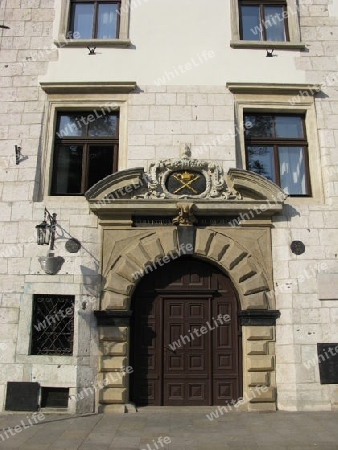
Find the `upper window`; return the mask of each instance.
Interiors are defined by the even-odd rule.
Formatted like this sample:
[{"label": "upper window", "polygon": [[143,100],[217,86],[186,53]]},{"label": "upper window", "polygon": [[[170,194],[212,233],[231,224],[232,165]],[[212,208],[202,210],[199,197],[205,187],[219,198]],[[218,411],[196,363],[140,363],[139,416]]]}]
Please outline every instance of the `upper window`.
[{"label": "upper window", "polygon": [[306,44],[301,42],[300,27],[300,18],[303,13],[303,5],[297,0],[230,0],[231,14],[231,40],[230,44],[232,48],[265,48],[268,42],[270,48],[279,49],[304,49]]},{"label": "upper window", "polygon": [[288,194],[292,196],[305,196],[311,194],[309,176],[307,143],[304,119],[302,115],[256,113],[244,113],[245,135],[246,159],[247,169],[265,177],[277,184]]},{"label": "upper window", "polygon": [[86,112],[58,112],[54,150],[51,195],[81,195],[100,180],[116,171],[117,169],[118,154],[119,118],[117,113],[101,114],[96,111]]},{"label": "upper window", "polygon": [[119,26],[120,8],[121,6],[120,1],[114,1],[102,0],[98,1],[78,0],[71,0],[71,7],[69,31],[80,39],[115,39],[119,37]]},{"label": "upper window", "polygon": [[257,41],[288,41],[287,12],[287,6],[286,1],[278,0],[277,1],[273,0],[268,1],[260,0],[242,0],[240,3],[240,31],[242,40]]}]

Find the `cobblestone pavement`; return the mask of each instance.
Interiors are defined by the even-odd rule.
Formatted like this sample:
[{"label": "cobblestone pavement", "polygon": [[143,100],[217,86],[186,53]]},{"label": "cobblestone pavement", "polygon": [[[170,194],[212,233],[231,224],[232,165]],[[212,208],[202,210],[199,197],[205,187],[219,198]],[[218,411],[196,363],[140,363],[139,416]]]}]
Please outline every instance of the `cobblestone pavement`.
[{"label": "cobblestone pavement", "polygon": [[56,414],[45,414],[45,419],[30,427],[34,421],[31,413],[0,415],[0,449],[51,450],[61,449],[74,450],[106,450],[110,449],[127,450],[135,449],[154,450],[193,450],[225,450],[229,449],[244,450],[307,450],[311,449],[322,450],[338,450],[338,412],[297,412],[253,413],[235,412],[225,413],[218,418],[211,421],[205,415],[216,409],[210,408],[148,408],[140,409],[136,414],[126,414],[71,416]]}]

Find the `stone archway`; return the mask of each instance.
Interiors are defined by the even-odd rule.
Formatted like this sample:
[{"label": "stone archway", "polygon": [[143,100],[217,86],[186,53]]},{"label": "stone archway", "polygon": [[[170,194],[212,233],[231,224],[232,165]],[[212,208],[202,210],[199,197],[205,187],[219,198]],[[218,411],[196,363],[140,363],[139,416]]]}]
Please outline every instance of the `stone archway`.
[{"label": "stone archway", "polygon": [[[156,266],[173,252],[179,252],[183,244],[192,244],[191,255],[214,264],[229,276],[237,292],[241,306],[243,386],[244,400],[241,407],[246,410],[276,410],[275,367],[275,325],[278,314],[274,303],[271,252],[271,216],[281,211],[286,196],[276,185],[256,174],[238,169],[232,169],[223,177],[222,170],[213,163],[195,160],[185,156],[179,160],[167,160],[152,164],[148,174],[141,168],[131,169],[114,174],[101,181],[85,194],[91,210],[98,215],[101,228],[101,243],[102,249],[101,274],[104,281],[100,310],[95,312],[98,322],[100,351],[98,381],[103,386],[99,395],[100,411],[107,412],[128,408],[129,397],[128,376],[130,333],[131,297],[142,273],[149,267],[156,271]],[[205,192],[195,196],[189,195],[178,196],[168,191],[165,180],[176,170],[181,170],[185,177],[191,177],[190,170],[207,180]],[[210,218],[220,219],[221,225],[212,226]],[[148,219],[136,226],[139,217]],[[256,392],[264,385],[264,391]]]},{"label": "stone archway", "polygon": [[[272,287],[266,276],[266,261],[264,261],[264,252],[261,253],[261,259],[257,258],[257,248],[254,256],[247,247],[247,243],[235,240],[231,232],[214,228],[204,229],[197,229],[193,256],[206,260],[217,266],[229,276],[238,294],[242,310],[250,315],[250,320],[243,320],[243,363],[243,394],[248,400],[242,407],[251,410],[275,410],[275,381],[274,347],[275,333],[273,323],[273,297],[266,295]],[[135,275],[150,266],[155,271],[159,261],[171,254],[177,254],[180,250],[177,229],[172,227],[168,229],[158,228],[140,233],[134,229],[127,233],[127,238],[117,241],[109,257],[109,261],[105,275],[106,281],[102,294],[101,309],[115,319],[109,326],[100,326],[100,346],[102,354],[100,358],[101,380],[108,379],[106,387],[100,391],[100,401],[103,411],[115,410],[117,404],[127,404],[129,400],[128,377],[126,372],[113,384],[109,380],[114,378],[114,373],[121,368],[129,365],[130,328],[126,317],[131,314],[130,308],[131,296],[140,278],[135,279]],[[268,229],[249,230],[256,242],[268,238]],[[265,386],[264,391],[258,396],[254,393],[258,386]],[[121,256],[120,248],[125,248]],[[257,320],[257,312],[262,316]],[[106,243],[110,241],[107,235]],[[125,315],[123,323],[123,310]],[[257,321],[261,320],[261,326]],[[263,310],[266,315],[265,321]]]}]

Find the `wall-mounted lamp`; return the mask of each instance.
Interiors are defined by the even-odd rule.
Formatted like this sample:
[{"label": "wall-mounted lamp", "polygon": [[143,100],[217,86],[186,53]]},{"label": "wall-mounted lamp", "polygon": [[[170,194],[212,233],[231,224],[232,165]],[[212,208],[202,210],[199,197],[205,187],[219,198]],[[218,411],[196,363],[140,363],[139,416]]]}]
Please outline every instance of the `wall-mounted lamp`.
[{"label": "wall-mounted lamp", "polygon": [[273,48],[270,50],[266,49],[267,52],[266,57],[273,57],[273,53],[274,49]]},{"label": "wall-mounted lamp", "polygon": [[50,245],[50,250],[54,250],[55,234],[55,230],[57,222],[56,219],[57,215],[55,212],[51,215],[45,207],[44,214],[44,220],[40,224],[36,226],[37,232],[37,245]]},{"label": "wall-mounted lamp", "polygon": [[87,47],[89,51],[88,55],[96,55],[95,51],[96,49],[96,47],[91,47],[93,48]]},{"label": "wall-mounted lamp", "polygon": [[16,165],[18,165],[20,163],[21,153],[21,147],[16,145],[15,146],[16,161]]}]

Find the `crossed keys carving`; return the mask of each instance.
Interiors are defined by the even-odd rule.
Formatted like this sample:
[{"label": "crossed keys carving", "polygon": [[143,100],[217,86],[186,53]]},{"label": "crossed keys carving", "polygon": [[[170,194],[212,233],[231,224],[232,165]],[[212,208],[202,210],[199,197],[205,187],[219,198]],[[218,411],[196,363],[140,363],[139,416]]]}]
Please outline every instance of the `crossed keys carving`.
[{"label": "crossed keys carving", "polygon": [[172,193],[176,194],[178,193],[185,188],[187,188],[192,192],[195,194],[199,194],[198,193],[191,185],[192,183],[200,178],[200,175],[195,175],[186,171],[182,173],[177,175],[173,174],[172,176],[178,181],[181,183],[181,186]]}]

